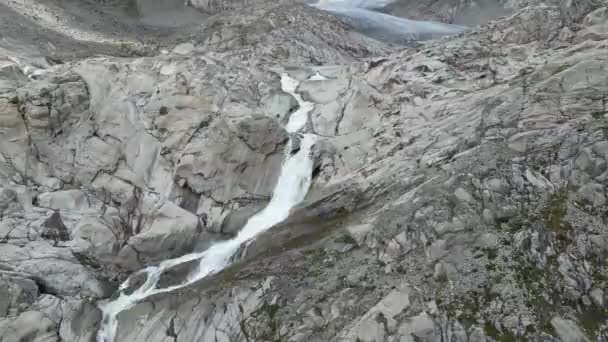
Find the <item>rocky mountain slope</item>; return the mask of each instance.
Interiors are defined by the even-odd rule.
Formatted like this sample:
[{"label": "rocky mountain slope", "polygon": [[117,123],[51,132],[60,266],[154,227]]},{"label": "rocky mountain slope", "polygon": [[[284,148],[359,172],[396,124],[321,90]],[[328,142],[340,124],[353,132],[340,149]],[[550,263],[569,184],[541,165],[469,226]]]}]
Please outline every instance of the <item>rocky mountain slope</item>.
[{"label": "rocky mountain slope", "polygon": [[[141,40],[93,44],[60,29],[39,25],[57,41],[74,42],[75,54],[61,60],[15,35],[2,40],[0,62],[0,341],[94,341],[102,321],[98,305],[116,297],[119,283],[142,268],[195,251],[236,235],[246,221],[268,203],[283,163],[288,142],[299,139],[284,128],[299,103],[281,81],[285,73],[299,82],[295,92],[313,105],[302,133],[315,134],[313,184],[304,202],[292,210],[290,217],[261,235],[239,253],[231,267],[178,290],[149,297],[119,315],[115,341],[603,341],[608,340],[607,282],[608,88],[608,4],[600,0],[520,1],[510,7],[513,13],[454,36],[397,49],[358,34],[336,18],[303,4],[245,1],[189,1],[205,11],[203,24],[141,30]],[[160,277],[163,286],[179,283],[192,265],[187,263]],[[132,292],[142,280],[133,276],[123,292]]]}]

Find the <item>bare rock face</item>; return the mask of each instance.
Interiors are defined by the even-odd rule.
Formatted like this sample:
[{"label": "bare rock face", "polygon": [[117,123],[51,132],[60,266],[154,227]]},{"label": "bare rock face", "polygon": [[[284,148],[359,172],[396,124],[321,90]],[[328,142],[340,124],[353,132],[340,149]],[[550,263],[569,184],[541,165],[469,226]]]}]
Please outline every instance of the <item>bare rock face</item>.
[{"label": "bare rock face", "polygon": [[232,9],[219,12],[209,18],[204,26],[192,30],[189,37],[191,41],[196,42],[198,52],[214,51],[222,54],[225,59],[244,61],[251,64],[281,62],[286,65],[316,65],[349,62],[359,58],[382,53],[389,51],[386,45],[380,42],[366,37],[353,31],[350,27],[336,18],[299,2],[258,0],[250,2],[232,1],[191,1],[194,6],[200,5],[203,10],[209,7],[205,4],[217,4],[221,7],[225,5]]},{"label": "bare rock face", "polygon": [[[313,105],[303,131],[318,135],[310,157],[314,159],[313,184],[305,200],[282,222],[241,248],[232,267],[177,291],[155,295],[119,314],[116,341],[512,341],[602,341],[608,339],[606,242],[608,183],[608,78],[606,5],[599,1],[524,1],[496,2],[513,12],[462,34],[390,52],[384,44],[360,36],[336,18],[301,4],[239,1],[190,1],[189,5],[205,10],[208,21],[182,30],[159,32],[157,38],[171,48],[154,56],[121,58],[107,55],[34,66],[29,54],[0,56],[0,341],[92,341],[101,323],[98,301],[109,298],[127,275],[237,234],[248,219],[266,205],[276,184],[284,157],[298,150],[301,139],[282,128],[298,108],[298,100],[281,89],[281,74],[286,73],[300,82],[294,92]],[[460,14],[469,6],[484,8],[481,1],[438,1],[423,14],[443,17],[454,5]],[[196,260],[165,276],[161,284],[174,283],[196,266]],[[395,3],[388,10],[423,8],[421,3]]]},{"label": "bare rock face", "polygon": [[251,1],[245,0],[189,0],[188,5],[196,8],[206,13],[216,14],[216,13],[230,10],[234,10],[246,6]]},{"label": "bare rock face", "polygon": [[[502,340],[510,338],[580,340],[605,339],[605,317],[585,315],[604,309],[597,306],[603,297],[596,289],[603,287],[604,262],[590,262],[588,257],[603,259],[601,232],[607,228],[599,217],[606,194],[605,123],[602,96],[607,88],[603,38],[589,38],[579,43],[572,39],[586,27],[580,19],[572,19],[571,36],[555,34],[562,25],[562,7],[529,7],[521,9],[514,15],[488,24],[476,32],[352,65],[314,68],[327,80],[305,80],[298,89],[303,98],[316,103],[309,119],[310,129],[320,135],[331,148],[317,148],[317,154],[326,156],[318,165],[316,183],[306,202],[287,221],[260,237],[240,254],[244,261],[200,285],[194,292],[203,290],[205,301],[211,296],[229,310],[218,311],[204,302],[195,307],[213,317],[197,333],[185,328],[185,338],[203,339],[221,335],[234,340],[282,338],[297,341],[457,340]],[[231,302],[219,288],[228,284],[250,285],[262,291],[261,274],[269,291],[255,300],[234,290],[231,298],[240,298],[241,305],[256,305],[256,310],[231,311]],[[147,317],[170,317],[171,310],[141,306]],[[136,338],[127,330],[135,312],[124,315],[121,338]],[[598,14],[581,16],[591,26]],[[545,25],[539,29],[534,18],[543,18]],[[556,305],[560,311],[545,311],[548,305]],[[195,304],[184,299],[183,309]],[[295,78],[303,70],[290,70]]]},{"label": "bare rock face", "polygon": [[135,271],[141,268],[145,265],[181,255],[185,251],[192,250],[201,229],[198,218],[193,214],[181,208],[174,203],[161,199],[151,194],[145,194],[139,201],[133,209],[134,216],[130,217],[127,213],[126,222],[121,221],[116,224],[132,234],[125,236],[126,240],[118,253],[117,262],[125,268]]}]

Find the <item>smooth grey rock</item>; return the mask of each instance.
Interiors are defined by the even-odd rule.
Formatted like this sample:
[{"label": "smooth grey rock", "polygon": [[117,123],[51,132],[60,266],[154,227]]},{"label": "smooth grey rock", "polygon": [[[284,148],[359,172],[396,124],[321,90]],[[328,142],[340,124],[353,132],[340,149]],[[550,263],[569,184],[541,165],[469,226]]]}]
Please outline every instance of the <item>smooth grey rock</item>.
[{"label": "smooth grey rock", "polygon": [[563,341],[569,341],[578,342],[589,341],[589,340],[578,326],[573,321],[559,317],[553,317],[551,320],[551,324],[553,328],[559,336]]},{"label": "smooth grey rock", "polygon": [[42,241],[29,242],[23,248],[8,244],[0,244],[0,255],[5,264],[10,264],[15,270],[26,274],[44,286],[47,292],[62,296],[78,296],[98,298],[106,296],[109,289],[105,284],[97,279],[94,274],[79,263],[69,250],[52,246]]},{"label": "smooth grey rock", "polygon": [[597,9],[593,11],[592,11],[585,16],[582,23],[586,26],[590,26],[603,24],[607,22],[608,22],[608,7],[601,7]]},{"label": "smooth grey rock", "polygon": [[101,318],[101,312],[94,304],[86,301],[69,301],[62,305],[61,313],[64,323],[60,325],[59,334],[63,340],[70,341],[75,341],[79,339],[85,341],[95,341]]},{"label": "smooth grey rock", "polygon": [[[0,215],[0,268],[47,292],[14,311],[14,299],[0,303],[15,315],[37,311],[54,324],[54,337],[69,341],[92,339],[100,313],[82,298],[109,296],[104,278],[119,282],[131,271],[195,249],[199,252],[222,236],[211,231],[232,222],[238,211],[268,202],[286,154],[287,134],[281,127],[294,107],[294,98],[281,92],[279,78],[283,71],[302,82],[297,92],[316,102],[303,132],[321,135],[313,150],[314,168],[312,190],[286,221],[257,237],[233,266],[176,292],[153,296],[120,314],[117,341],[228,341],[253,340],[329,341],[378,340],[483,341],[486,324],[529,340],[539,338],[525,327],[543,325],[539,317],[577,317],[581,309],[571,304],[598,305],[605,236],[603,200],[608,170],[605,130],[606,50],[601,1],[508,1],[514,14],[496,19],[467,33],[390,52],[384,44],[363,38],[331,15],[300,4],[259,0],[254,3],[239,1],[190,1],[213,15],[189,27],[160,32],[147,41],[160,46],[145,57],[114,57],[100,46],[88,45],[88,58],[30,66],[36,55],[50,50],[11,49],[17,42],[13,20],[30,11],[39,17],[18,28],[26,39],[31,28],[45,27],[68,36],[52,37],[39,30],[38,40],[56,45],[57,53],[82,53],[66,40],[82,31],[72,23],[62,28],[63,13],[86,14],[80,3],[58,10],[53,2],[9,2],[0,6],[0,19],[6,39],[1,40],[0,60],[0,188],[14,190],[6,197],[21,204]],[[402,5],[418,18],[454,20],[467,8],[484,9],[486,1],[424,1],[384,8],[387,13]],[[569,321],[556,323],[553,330],[564,339],[581,337]],[[110,17],[101,9],[95,15],[112,20],[110,27],[122,33],[120,10]],[[187,266],[160,277],[163,285],[183,279]],[[64,238],[44,240],[46,226],[68,230]],[[560,304],[560,312],[530,304],[542,299]],[[7,329],[19,316],[1,320],[0,335],[14,333]],[[171,52],[177,42],[191,41],[184,55]],[[25,9],[7,17],[8,10],[20,4]],[[53,212],[45,208],[59,209],[61,225]],[[505,1],[491,2],[501,8]]]},{"label": "smooth grey rock", "polygon": [[360,225],[349,226],[346,228],[349,235],[357,244],[358,246],[362,246],[365,242],[365,239],[368,233],[372,231],[373,227],[371,224],[358,224]]},{"label": "smooth grey rock", "polygon": [[416,341],[416,339],[422,339],[429,338],[433,333],[435,329],[435,324],[433,319],[425,313],[405,319],[403,323],[399,326],[398,331],[401,341]]},{"label": "smooth grey rock", "polygon": [[34,281],[32,280],[18,275],[0,271],[0,317],[11,316],[15,316],[24,311],[35,301],[39,294],[38,287]]},{"label": "smooth grey rock", "polygon": [[263,104],[264,113],[265,115],[273,117],[282,122],[288,119],[290,114],[295,111],[298,107],[298,103],[294,97],[282,91],[273,91],[268,94],[261,100]]},{"label": "smooth grey rock", "polygon": [[590,296],[594,304],[600,307],[604,307],[605,303],[604,294],[603,290],[598,288],[594,288],[590,293]]},{"label": "smooth grey rock", "polygon": [[464,202],[471,203],[475,203],[475,201],[473,197],[471,196],[469,192],[462,188],[459,188],[455,190],[454,195],[460,200]]},{"label": "smooth grey rock", "polygon": [[17,212],[24,209],[19,201],[17,192],[12,189],[6,188],[0,188],[0,215],[4,215],[13,212]]},{"label": "smooth grey rock", "polygon": [[396,322],[394,318],[410,306],[409,296],[411,291],[407,286],[392,291],[359,319],[352,328],[341,333],[337,341],[350,341],[358,339],[367,342],[372,342],[381,340],[387,337],[387,333],[386,329],[394,329]]},{"label": "smooth grey rock", "polygon": [[88,210],[86,209],[94,210],[99,209],[101,206],[97,199],[80,190],[64,190],[66,191],[48,192],[37,195],[38,205],[42,207],[59,210]]},{"label": "smooth grey rock", "polygon": [[62,310],[65,303],[65,301],[58,297],[48,294],[41,294],[36,300],[31,307],[31,310],[34,311],[41,312],[44,316],[48,318],[59,326],[63,319],[64,319]]},{"label": "smooth grey rock", "polygon": [[578,194],[584,199],[592,203],[594,206],[599,207],[603,206],[606,202],[605,191],[605,187],[599,184],[593,183],[588,183],[579,189]]},{"label": "smooth grey rock", "polygon": [[[199,220],[195,215],[166,200],[153,195],[143,197],[138,209],[139,215],[134,217],[129,223],[134,235],[128,237],[128,242],[119,253],[118,263],[125,267],[136,269],[140,267],[139,262],[150,263],[181,255],[193,248],[197,237],[200,233]],[[138,262],[133,265],[133,253],[137,254],[134,259]],[[124,261],[120,258],[124,255]]]},{"label": "smooth grey rock", "polygon": [[297,90],[305,101],[309,101],[320,104],[325,104],[337,99],[343,92],[345,92],[348,85],[348,81],[343,79],[327,79],[329,80],[311,81],[305,81],[300,84]]},{"label": "smooth grey rock", "polygon": [[442,239],[434,242],[430,245],[429,250],[429,256],[431,260],[438,260],[444,257],[448,252],[446,248],[447,241]]},{"label": "smooth grey rock", "polygon": [[245,207],[232,210],[224,219],[221,225],[221,232],[226,234],[233,235],[237,234],[240,229],[244,227],[248,220],[263,208],[255,206],[253,207]]},{"label": "smooth grey rock", "polygon": [[195,47],[194,46],[192,43],[183,43],[178,45],[173,49],[173,53],[175,54],[182,55],[186,55],[192,53]]},{"label": "smooth grey rock", "polygon": [[0,329],[3,333],[3,341],[12,342],[26,341],[41,342],[52,342],[59,341],[57,336],[56,325],[41,313],[36,311],[25,311],[16,318],[4,322],[0,321]]},{"label": "smooth grey rock", "polygon": [[[196,193],[204,193],[216,202],[227,203],[235,199],[248,196],[257,197],[269,196],[278,176],[279,168],[283,158],[283,147],[287,140],[287,134],[274,119],[261,116],[248,116],[229,120],[219,119],[214,122],[208,131],[197,138],[192,140],[186,148],[176,169],[177,174],[185,179],[189,187]],[[210,209],[202,208],[203,212],[210,214]]]}]

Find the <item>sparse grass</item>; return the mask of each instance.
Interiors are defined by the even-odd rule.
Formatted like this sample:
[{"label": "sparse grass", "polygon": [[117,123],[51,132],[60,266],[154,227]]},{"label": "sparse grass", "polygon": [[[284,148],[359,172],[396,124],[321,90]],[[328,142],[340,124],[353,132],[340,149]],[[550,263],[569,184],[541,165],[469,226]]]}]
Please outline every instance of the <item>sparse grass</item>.
[{"label": "sparse grass", "polygon": [[577,322],[582,328],[585,333],[591,340],[595,340],[602,325],[605,323],[608,318],[608,313],[605,309],[594,306],[583,309],[582,311],[578,316]]},{"label": "sparse grass", "polygon": [[498,330],[491,322],[487,321],[483,325],[484,332],[486,336],[494,338],[497,342],[516,342],[516,341],[520,342],[527,341],[527,338],[519,336],[515,336],[509,329],[502,329],[502,331]]},{"label": "sparse grass", "polygon": [[357,244],[355,240],[350,236],[346,234],[345,234],[336,238],[334,241],[338,243],[351,244],[357,246]]},{"label": "sparse grass", "polygon": [[573,228],[566,218],[568,206],[568,200],[569,194],[568,189],[564,187],[551,195],[549,200],[542,212],[543,221],[547,229],[554,232],[558,243],[563,246],[570,243],[571,239],[570,235]]},{"label": "sparse grass", "polygon": [[484,248],[483,251],[485,253],[488,260],[493,260],[497,258],[498,254],[498,253],[497,249],[493,248]]},{"label": "sparse grass", "polygon": [[549,320],[548,320],[544,322],[543,327],[543,331],[547,334],[553,336],[557,336],[555,331],[552,325]]},{"label": "sparse grass", "polygon": [[602,119],[604,116],[604,115],[608,114],[608,112],[606,111],[595,111],[591,113],[591,117],[592,115],[593,119],[598,120]]},{"label": "sparse grass", "polygon": [[552,75],[555,75],[560,73],[570,68],[571,66],[568,64],[563,64],[559,66],[558,66],[556,70],[554,71]]}]

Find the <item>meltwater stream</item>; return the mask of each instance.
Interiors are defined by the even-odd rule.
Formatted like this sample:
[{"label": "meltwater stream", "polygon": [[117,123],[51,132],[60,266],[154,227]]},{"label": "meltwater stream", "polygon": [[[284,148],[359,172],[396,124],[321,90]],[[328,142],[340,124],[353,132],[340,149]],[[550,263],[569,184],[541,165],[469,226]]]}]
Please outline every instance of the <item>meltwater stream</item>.
[{"label": "meltwater stream", "polygon": [[[291,209],[302,201],[308,192],[312,177],[313,161],[310,156],[312,147],[315,141],[315,135],[305,134],[301,140],[299,150],[295,155],[290,155],[292,141],[291,138],[285,152],[286,158],[282,166],[281,172],[269,203],[262,211],[250,218],[240,232],[232,239],[217,243],[203,252],[188,254],[178,258],[163,261],[157,266],[150,266],[134,274],[119,287],[119,296],[114,300],[100,305],[103,315],[101,326],[97,335],[97,342],[113,342],[117,331],[118,322],[117,317],[120,312],[127,310],[146,298],[156,294],[169,292],[189,285],[209,275],[219,272],[229,265],[231,258],[238,250],[241,245],[249,242],[261,233],[287,218]],[[305,101],[295,92],[299,82],[288,75],[283,73],[281,80],[282,89],[295,97],[300,106],[298,110],[290,116],[286,129],[289,133],[295,133],[305,125],[309,111],[313,108],[313,104]],[[183,283],[159,289],[158,284],[160,277],[165,271],[181,264],[201,259],[197,267]],[[123,292],[129,286],[132,277],[141,275],[146,274],[146,280],[141,286],[128,295]]]}]

